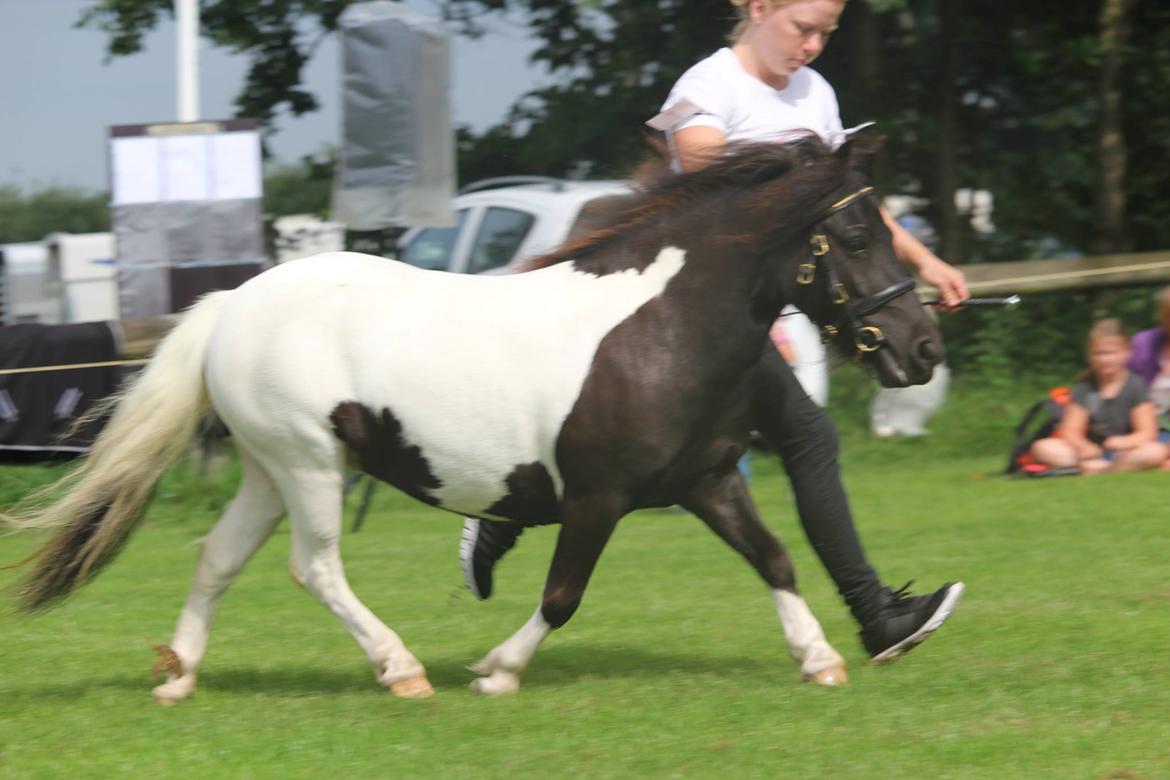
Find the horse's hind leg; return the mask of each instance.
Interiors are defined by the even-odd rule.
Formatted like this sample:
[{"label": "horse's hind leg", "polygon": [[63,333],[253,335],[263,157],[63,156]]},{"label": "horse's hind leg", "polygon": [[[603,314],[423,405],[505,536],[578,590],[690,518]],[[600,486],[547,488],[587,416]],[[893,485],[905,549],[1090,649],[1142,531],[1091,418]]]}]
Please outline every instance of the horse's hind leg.
[{"label": "horse's hind leg", "polygon": [[272,472],[288,509],[292,538],[291,569],[294,579],[338,617],[365,652],[374,668],[376,679],[398,697],[412,698],[428,696],[434,693],[422,665],[409,651],[398,636],[361,603],[350,588],[345,575],[339,551],[341,527],[343,476],[339,457],[336,462],[316,468],[301,467]]},{"label": "horse's hind leg", "polygon": [[169,704],[186,698],[195,688],[197,671],[204,654],[211,624],[222,596],[246,562],[271,534],[283,514],[283,504],[270,478],[250,454],[241,447],[242,480],[236,495],[202,545],[191,588],[169,647],[159,647],[160,657],[158,668],[168,673],[168,680],[154,689],[154,696],[160,703]]},{"label": "horse's hind leg", "polygon": [[785,548],[762,523],[739,472],[733,471],[727,474],[702,480],[680,504],[695,513],[720,537],[747,559],[771,588],[791,657],[799,664],[803,677],[825,685],[835,685],[847,682],[844,659],[829,645],[818,622],[796,588],[795,572]]}]

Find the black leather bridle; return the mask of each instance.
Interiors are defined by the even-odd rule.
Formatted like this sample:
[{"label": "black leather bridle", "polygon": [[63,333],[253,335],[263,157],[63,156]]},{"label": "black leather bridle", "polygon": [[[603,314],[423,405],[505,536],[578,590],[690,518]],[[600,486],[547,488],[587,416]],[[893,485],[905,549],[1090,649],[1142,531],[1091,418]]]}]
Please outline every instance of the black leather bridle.
[{"label": "black leather bridle", "polygon": [[915,289],[915,281],[911,278],[904,279],[874,294],[858,300],[852,300],[829,259],[830,245],[824,223],[828,218],[874,192],[873,186],[866,186],[852,193],[833,204],[810,238],[812,249],[810,260],[798,266],[797,284],[810,285],[819,277],[823,279],[829,299],[839,307],[841,313],[834,324],[822,326],[822,341],[827,343],[835,339],[842,328],[847,330],[858,353],[875,352],[888,342],[879,327],[865,324],[863,318],[887,305],[895,299]]}]

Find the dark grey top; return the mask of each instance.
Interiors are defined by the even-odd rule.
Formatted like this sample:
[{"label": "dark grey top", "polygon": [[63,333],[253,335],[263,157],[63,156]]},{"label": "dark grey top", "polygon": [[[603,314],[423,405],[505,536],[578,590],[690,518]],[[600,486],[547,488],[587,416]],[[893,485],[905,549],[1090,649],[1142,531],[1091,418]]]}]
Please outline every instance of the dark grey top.
[{"label": "dark grey top", "polygon": [[1133,431],[1130,414],[1133,408],[1148,400],[1145,383],[1139,376],[1131,372],[1116,397],[1103,398],[1097,390],[1095,382],[1091,378],[1075,385],[1072,390],[1072,400],[1089,411],[1089,425],[1088,438],[1099,445],[1108,436],[1129,434]]}]

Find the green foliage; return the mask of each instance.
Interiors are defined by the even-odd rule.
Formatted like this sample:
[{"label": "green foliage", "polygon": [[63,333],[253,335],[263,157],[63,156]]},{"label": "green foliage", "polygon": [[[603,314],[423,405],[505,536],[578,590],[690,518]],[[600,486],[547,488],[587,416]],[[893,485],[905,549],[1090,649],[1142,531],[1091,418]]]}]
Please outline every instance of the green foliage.
[{"label": "green foliage", "polygon": [[298,164],[280,166],[269,170],[264,180],[264,201],[266,213],[270,218],[294,214],[315,214],[322,217],[328,216],[336,157],[335,152],[331,151],[323,154],[304,156]]},{"label": "green foliage", "polygon": [[[836,86],[846,124],[876,119],[890,140],[880,176],[885,190],[922,194],[929,200],[925,215],[942,225],[942,204],[951,197],[938,173],[940,159],[953,159],[956,185],[990,189],[996,197],[996,237],[978,240],[964,225],[959,260],[1023,259],[1045,241],[1085,251],[1093,245],[1096,186],[1097,78],[1100,55],[1097,3],[1069,3],[1062,0],[1012,4],[957,1],[952,28],[944,29],[941,0],[869,0],[849,4],[835,39],[815,66]],[[662,0],[652,3],[568,0],[435,0],[435,10],[463,35],[481,34],[483,20],[503,11],[523,20],[540,43],[532,59],[549,70],[552,79],[520,100],[504,122],[477,135],[463,128],[457,136],[462,180],[514,173],[621,175],[630,170],[646,151],[644,121],[656,112],[675,79],[696,60],[723,44],[735,14],[726,0]],[[269,122],[280,109],[297,114],[316,109],[316,100],[300,85],[303,66],[321,37],[333,30],[348,0],[203,0],[202,31],[214,43],[245,54],[253,63],[237,103],[239,112]],[[1170,8],[1160,3],[1132,4],[1124,83],[1125,128],[1133,162],[1127,184],[1131,228],[1124,249],[1158,249],[1170,244],[1170,183],[1158,173],[1170,165],[1170,120],[1163,108],[1170,97]],[[110,57],[139,51],[143,33],[172,12],[172,0],[95,0],[78,23],[108,31]],[[937,106],[948,93],[957,99],[957,138],[947,137]],[[939,83],[942,73],[953,73],[954,84]]]},{"label": "green foliage", "polygon": [[54,232],[84,233],[108,231],[109,223],[106,194],[94,193],[75,188],[49,187],[32,191],[9,185],[0,184],[0,243],[9,243],[37,241]]}]

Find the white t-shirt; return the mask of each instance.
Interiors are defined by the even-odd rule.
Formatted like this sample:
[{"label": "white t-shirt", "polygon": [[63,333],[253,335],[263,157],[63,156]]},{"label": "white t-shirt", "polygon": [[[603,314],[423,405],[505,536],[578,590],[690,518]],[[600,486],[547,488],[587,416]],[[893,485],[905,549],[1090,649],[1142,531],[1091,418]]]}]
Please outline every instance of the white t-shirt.
[{"label": "white t-shirt", "polygon": [[[778,141],[812,131],[834,149],[846,139],[834,90],[820,74],[805,66],[790,74],[785,89],[777,90],[746,72],[731,49],[725,47],[691,67],[676,82],[663,106],[662,112],[647,123],[650,127],[666,132],[673,156],[672,133],[691,126],[709,126],[721,130],[729,143],[740,141]],[[783,324],[795,342],[796,362],[793,367],[800,383],[814,401],[823,407],[828,398],[828,368],[826,352],[820,341],[818,328],[805,316],[789,308]]]},{"label": "white t-shirt", "polygon": [[671,133],[692,126],[709,126],[722,130],[728,142],[784,140],[785,136],[812,131],[834,148],[844,142],[845,136],[834,90],[820,74],[808,67],[803,67],[790,74],[785,89],[777,90],[746,72],[731,48],[724,47],[693,66],[681,76],[672,89],[660,114],[648,122],[651,127]]}]

